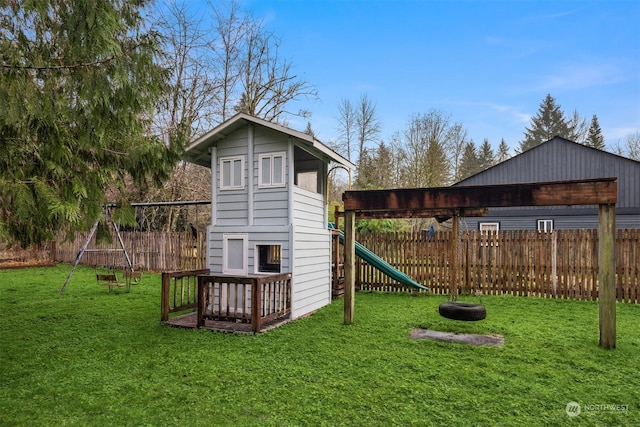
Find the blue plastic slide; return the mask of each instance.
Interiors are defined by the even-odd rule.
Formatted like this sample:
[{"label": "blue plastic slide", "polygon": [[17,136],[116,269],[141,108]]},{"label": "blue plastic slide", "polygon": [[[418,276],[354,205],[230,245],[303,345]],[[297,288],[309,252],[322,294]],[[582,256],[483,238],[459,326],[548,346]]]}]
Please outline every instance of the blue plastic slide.
[{"label": "blue plastic slide", "polygon": [[[386,275],[399,282],[410,287],[423,290],[429,290],[429,288],[418,283],[404,273],[398,270],[371,251],[361,244],[356,241],[355,244],[355,251],[356,255]],[[340,229],[339,242],[344,245],[344,232]],[[335,230],[335,225],[331,222],[328,227]]]}]

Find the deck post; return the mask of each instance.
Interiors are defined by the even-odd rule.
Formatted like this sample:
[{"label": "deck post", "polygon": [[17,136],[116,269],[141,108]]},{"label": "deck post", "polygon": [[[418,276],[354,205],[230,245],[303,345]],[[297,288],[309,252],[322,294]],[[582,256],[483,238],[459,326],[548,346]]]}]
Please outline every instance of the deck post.
[{"label": "deck post", "polygon": [[197,327],[199,328],[205,326],[204,316],[206,304],[205,291],[205,287],[208,286],[208,282],[209,278],[204,276],[198,276],[197,279],[198,284],[197,289],[198,294],[197,297]]},{"label": "deck post", "polygon": [[345,226],[344,249],[344,265],[345,272],[344,295],[344,325],[351,325],[354,321],[354,309],[355,287],[355,211],[351,210],[345,210]]},{"label": "deck post", "polygon": [[598,246],[599,284],[599,325],[600,333],[599,346],[605,349],[615,348],[616,344],[616,292],[615,269],[615,204],[601,204],[599,207],[599,242]]},{"label": "deck post", "polygon": [[161,276],[162,289],[161,300],[161,321],[165,321],[165,322],[169,320],[169,314],[170,308],[169,304],[170,282],[170,278],[168,273],[163,272]]},{"label": "deck post", "polygon": [[262,281],[254,277],[251,282],[251,317],[252,331],[259,334],[261,326],[261,314],[262,294],[261,296]]}]

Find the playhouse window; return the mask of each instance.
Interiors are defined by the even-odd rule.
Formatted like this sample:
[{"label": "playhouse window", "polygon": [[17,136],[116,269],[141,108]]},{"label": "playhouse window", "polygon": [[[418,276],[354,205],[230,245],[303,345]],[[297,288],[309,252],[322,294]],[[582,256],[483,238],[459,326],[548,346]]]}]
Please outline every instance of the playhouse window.
[{"label": "playhouse window", "polygon": [[220,190],[229,190],[244,189],[244,157],[226,157],[220,159]]},{"label": "playhouse window", "polygon": [[223,273],[226,274],[247,275],[247,261],[248,255],[247,246],[248,236],[245,234],[225,234],[223,237]]},{"label": "playhouse window", "polygon": [[305,171],[303,172],[298,172],[296,175],[296,185],[306,190],[313,192],[318,192],[318,175],[317,171]]},{"label": "playhouse window", "polygon": [[541,220],[537,220],[537,230],[540,232],[552,232],[553,230],[553,220],[549,219],[545,219]]},{"label": "playhouse window", "polygon": [[281,245],[256,245],[257,260],[258,260],[256,273],[281,273],[281,253],[282,252]]},{"label": "playhouse window", "polygon": [[285,152],[279,153],[261,154],[259,157],[259,187],[281,187],[285,186]]}]

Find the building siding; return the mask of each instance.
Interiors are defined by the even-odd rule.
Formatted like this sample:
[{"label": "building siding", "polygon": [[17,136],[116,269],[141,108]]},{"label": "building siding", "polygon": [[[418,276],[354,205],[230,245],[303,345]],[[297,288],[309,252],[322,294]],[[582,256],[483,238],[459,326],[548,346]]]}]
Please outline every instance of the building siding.
[{"label": "building siding", "polygon": [[[640,162],[581,145],[562,138],[557,137],[473,176],[454,184],[456,186],[505,184],[617,177],[618,194],[616,228],[636,228],[640,223]],[[500,222],[500,229],[536,229],[538,219],[553,219],[555,229],[597,228],[598,220],[597,206],[588,207],[574,206],[573,207],[509,208],[490,208],[487,216],[480,218],[468,218],[467,223],[471,229],[478,229],[479,222]]]},{"label": "building siding", "polygon": [[331,299],[331,291],[330,287],[331,279],[331,248],[330,233],[325,222],[325,213],[324,196],[295,187],[293,193],[294,249],[295,247],[294,270],[295,284],[293,292],[293,318],[298,317],[330,303]]},{"label": "building siding", "polygon": [[248,145],[247,147],[248,134],[246,128],[241,128],[232,133],[226,138],[218,143],[217,152],[218,159],[224,157],[231,157],[240,156],[244,157],[244,188],[241,190],[220,190],[220,170],[218,161],[216,164],[216,176],[215,181],[217,190],[214,202],[216,205],[216,224],[222,226],[241,226],[249,224],[248,211],[248,202],[249,204],[248,191],[249,178],[248,167]]},{"label": "building siding", "polygon": [[293,313],[291,317],[295,318],[304,315],[330,303],[331,299],[331,282],[330,261],[331,248],[330,235],[328,229],[316,229],[296,226],[294,229],[295,253],[293,274],[295,282],[292,298]]}]

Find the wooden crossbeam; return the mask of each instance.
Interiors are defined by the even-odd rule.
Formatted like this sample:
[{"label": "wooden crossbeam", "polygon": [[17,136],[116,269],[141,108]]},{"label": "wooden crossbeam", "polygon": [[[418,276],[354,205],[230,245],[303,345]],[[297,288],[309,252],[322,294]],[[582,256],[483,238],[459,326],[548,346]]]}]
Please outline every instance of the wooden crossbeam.
[{"label": "wooden crossbeam", "polygon": [[412,210],[475,208],[525,206],[547,206],[615,204],[617,200],[617,178],[598,179],[512,184],[405,189],[349,191],[343,192],[344,210],[365,211],[376,211],[382,209],[392,212],[397,212],[396,218]]},{"label": "wooden crossbeam", "polygon": [[[401,210],[397,209],[393,210],[357,211],[355,213],[355,219],[377,219],[400,218],[430,218],[447,219],[454,216],[475,217],[485,216],[488,212],[488,208],[462,208],[460,209],[440,209],[408,210]],[[344,217],[344,212],[336,212],[335,215],[340,217]]]}]

